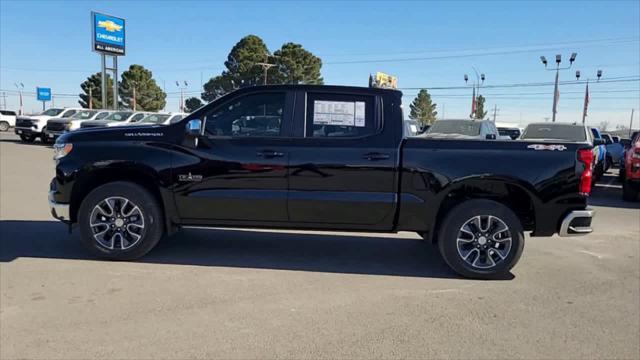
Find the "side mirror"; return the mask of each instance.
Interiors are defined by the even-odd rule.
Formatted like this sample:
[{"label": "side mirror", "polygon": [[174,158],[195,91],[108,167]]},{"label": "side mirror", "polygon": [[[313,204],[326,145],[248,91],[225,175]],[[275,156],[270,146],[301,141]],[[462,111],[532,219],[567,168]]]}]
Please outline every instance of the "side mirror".
[{"label": "side mirror", "polygon": [[202,121],[199,119],[193,119],[189,121],[188,121],[186,125],[186,134],[189,136],[195,137],[199,137],[202,133]]},{"label": "side mirror", "polygon": [[604,139],[594,139],[593,144],[595,146],[605,145],[606,143]]},{"label": "side mirror", "polygon": [[496,135],[494,134],[486,134],[486,137],[484,137],[488,140],[494,140],[496,139]]}]

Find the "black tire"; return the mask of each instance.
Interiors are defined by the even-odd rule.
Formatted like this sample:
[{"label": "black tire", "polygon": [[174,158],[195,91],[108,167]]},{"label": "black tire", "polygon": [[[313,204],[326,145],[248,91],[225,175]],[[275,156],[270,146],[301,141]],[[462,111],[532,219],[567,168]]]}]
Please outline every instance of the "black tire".
[{"label": "black tire", "polygon": [[44,128],[43,126],[42,132],[40,136],[40,139],[43,144],[48,144],[52,142],[48,139],[46,132],[45,134],[46,129],[46,125]]},{"label": "black tire", "polygon": [[[443,221],[439,229],[438,248],[446,263],[456,272],[465,277],[479,279],[506,279],[509,275],[509,271],[516,265],[520,258],[524,247],[524,235],[521,223],[517,216],[507,207],[495,201],[477,199],[479,200],[469,200],[451,209]],[[482,236],[470,235],[473,240],[458,241],[462,228],[474,231],[475,225],[468,227],[468,223],[478,216],[486,222],[488,230]],[[462,253],[466,250],[459,250],[459,243],[462,248],[468,247],[467,258],[471,262],[471,257],[485,260],[490,259],[494,266],[487,268],[480,267],[480,260],[476,267],[464,260]],[[508,230],[492,234],[491,230],[502,229],[502,225],[506,226]],[[498,237],[499,241],[491,241]],[[506,239],[511,238],[510,244]],[[468,231],[462,236],[467,236]]]},{"label": "black tire", "polygon": [[626,201],[636,201],[638,197],[639,193],[637,189],[633,188],[633,187],[627,180],[623,181],[623,200]]},{"label": "black tire", "polygon": [[[132,260],[142,257],[155,247],[164,234],[164,219],[162,210],[154,196],[144,188],[136,184],[128,182],[113,182],[101,186],[90,192],[82,202],[78,214],[78,223],[81,235],[81,242],[93,254],[101,258],[113,260]],[[128,230],[130,225],[120,225],[122,230],[118,242],[115,235],[111,236],[112,249],[95,239],[94,234],[101,232],[105,227],[97,226],[93,227],[89,224],[95,214],[104,218],[95,208],[100,204],[105,204],[104,201],[109,198],[123,198],[139,208],[141,215],[143,228],[138,233],[140,239],[135,239]],[[113,229],[106,233],[105,237],[110,234],[114,234],[117,229]],[[110,212],[118,214],[118,203],[113,207],[117,210]],[[116,222],[106,220],[110,225],[105,226],[112,227]],[[129,238],[126,245],[124,238]]]},{"label": "black tire", "polygon": [[10,128],[9,122],[3,121],[1,122],[0,123],[0,130],[1,132],[5,132],[9,130]]},{"label": "black tire", "polygon": [[26,135],[22,134],[24,135],[20,135],[20,138],[22,142],[29,143],[33,143],[35,140],[35,136],[33,135]]}]

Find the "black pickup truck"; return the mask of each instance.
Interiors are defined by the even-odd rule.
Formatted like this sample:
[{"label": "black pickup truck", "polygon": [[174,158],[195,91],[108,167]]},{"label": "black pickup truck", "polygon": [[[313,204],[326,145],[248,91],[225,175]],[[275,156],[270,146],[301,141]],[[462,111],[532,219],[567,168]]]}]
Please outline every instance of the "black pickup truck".
[{"label": "black pickup truck", "polygon": [[446,262],[460,275],[477,278],[503,277],[519,260],[524,246],[524,231],[534,236],[569,236],[590,233],[593,211],[587,208],[587,197],[591,187],[592,152],[589,143],[428,139],[403,137],[402,93],[397,90],[332,86],[281,85],[244,88],[220,98],[192,113],[180,122],[166,126],[124,127],[80,130],[60,136],[55,145],[56,175],[50,184],[49,202],[54,217],[80,229],[82,242],[97,256],[118,260],[136,259],[148,253],[164,235],[173,233],[182,227],[241,227],[383,232],[414,231],[437,246]]}]

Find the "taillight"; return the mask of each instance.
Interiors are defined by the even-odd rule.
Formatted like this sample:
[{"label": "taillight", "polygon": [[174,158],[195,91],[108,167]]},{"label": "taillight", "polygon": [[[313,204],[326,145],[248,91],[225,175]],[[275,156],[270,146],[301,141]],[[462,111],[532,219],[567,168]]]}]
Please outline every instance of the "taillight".
[{"label": "taillight", "polygon": [[590,194],[592,182],[593,172],[592,174],[593,153],[591,149],[582,149],[578,151],[578,160],[584,164],[585,168],[581,175],[579,191],[581,195],[587,196]]}]

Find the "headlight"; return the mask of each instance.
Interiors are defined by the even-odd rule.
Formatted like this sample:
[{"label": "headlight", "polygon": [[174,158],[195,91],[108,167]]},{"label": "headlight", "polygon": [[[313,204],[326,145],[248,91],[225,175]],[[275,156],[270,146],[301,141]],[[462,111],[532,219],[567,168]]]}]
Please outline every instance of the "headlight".
[{"label": "headlight", "polygon": [[69,154],[72,150],[74,146],[70,143],[57,143],[53,145],[54,151],[54,160],[58,160]]}]

